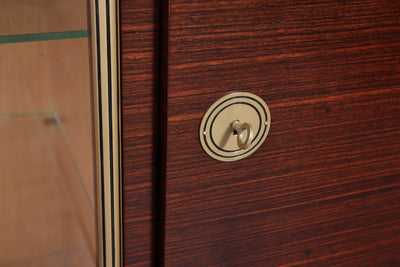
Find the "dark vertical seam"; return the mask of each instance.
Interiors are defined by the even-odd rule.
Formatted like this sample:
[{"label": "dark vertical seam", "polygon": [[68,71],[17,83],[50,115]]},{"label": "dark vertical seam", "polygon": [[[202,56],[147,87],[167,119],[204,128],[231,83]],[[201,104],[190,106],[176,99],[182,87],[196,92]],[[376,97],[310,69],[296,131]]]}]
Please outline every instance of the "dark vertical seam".
[{"label": "dark vertical seam", "polygon": [[[120,37],[119,24],[120,26],[119,18],[120,20],[119,12],[120,8],[118,0],[115,0],[115,8],[116,26],[115,24],[116,30],[116,45],[117,75],[117,108],[118,130],[117,128],[118,136],[118,157],[119,159],[118,166],[119,188],[118,187],[119,195],[119,209],[120,215],[119,220],[120,218],[119,227],[119,235],[120,239],[119,240],[121,248],[123,249],[122,242],[123,238],[122,233],[122,203],[122,173],[120,161],[122,160],[121,155],[121,138],[120,125],[121,121],[120,106],[120,68],[120,43],[119,39]],[[123,263],[122,255],[122,251],[120,251],[119,259],[120,267]]]},{"label": "dark vertical seam", "polygon": [[106,0],[106,13],[107,35],[107,64],[108,86],[108,104],[109,126],[109,133],[110,165],[110,190],[111,224],[111,237],[112,259],[112,266],[115,267],[115,226],[114,191],[114,176],[113,143],[113,122],[112,117],[113,113],[112,106],[112,87],[111,52],[110,22],[110,1]]},{"label": "dark vertical seam", "polygon": [[101,87],[102,89],[101,80],[101,71],[100,42],[99,19],[99,7],[98,0],[95,0],[95,7],[96,25],[96,29],[97,63],[97,72],[98,86],[97,91],[98,89],[98,108],[99,130],[99,134],[100,156],[100,177],[101,183],[100,181],[101,187],[101,211],[98,211],[101,213],[102,227],[102,233],[103,261],[105,265],[106,259],[106,254],[104,253],[106,249],[105,226],[105,218],[104,209],[105,205],[104,188],[104,162],[103,139],[103,132],[102,109],[102,100]]},{"label": "dark vertical seam", "polygon": [[156,260],[155,262],[156,266],[164,266],[165,242],[165,223],[166,201],[166,173],[167,139],[168,99],[168,42],[169,18],[168,14],[169,4],[169,0],[161,0],[160,7],[159,47],[159,95],[158,104],[159,108],[158,113],[159,136],[158,149],[159,153],[158,158],[157,203],[157,230],[156,234],[157,236],[156,243]]}]

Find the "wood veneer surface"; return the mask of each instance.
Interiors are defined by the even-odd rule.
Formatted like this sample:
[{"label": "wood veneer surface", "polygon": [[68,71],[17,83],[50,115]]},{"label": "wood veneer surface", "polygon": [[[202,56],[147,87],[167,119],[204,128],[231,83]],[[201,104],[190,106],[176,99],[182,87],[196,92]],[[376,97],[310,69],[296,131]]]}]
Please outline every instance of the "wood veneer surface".
[{"label": "wood veneer surface", "polygon": [[[395,1],[215,1],[169,0],[169,5],[164,7],[168,16],[163,25],[168,31],[168,39],[164,39],[162,46],[168,50],[164,58],[168,73],[163,82],[168,105],[166,135],[164,260],[166,266],[276,266],[311,265],[322,266],[357,265],[396,266],[400,264],[400,103],[400,5]],[[237,162],[223,163],[210,158],[203,152],[199,142],[198,129],[203,114],[213,102],[231,91],[243,91],[257,94],[268,103],[272,116],[271,131],[264,145],[250,157]]]},{"label": "wood veneer surface", "polygon": [[144,266],[155,264],[155,207],[157,164],[157,135],[156,128],[157,102],[159,62],[158,50],[159,44],[159,10],[158,1],[140,0],[142,1],[121,0],[121,59],[122,133],[123,155],[122,159],[123,177],[123,236],[124,262],[125,266],[137,265]]}]

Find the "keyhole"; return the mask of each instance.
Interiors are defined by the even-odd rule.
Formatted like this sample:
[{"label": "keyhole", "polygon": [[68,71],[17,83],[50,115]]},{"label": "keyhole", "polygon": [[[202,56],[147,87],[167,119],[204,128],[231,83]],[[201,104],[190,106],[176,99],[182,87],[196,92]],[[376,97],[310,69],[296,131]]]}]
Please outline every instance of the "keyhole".
[{"label": "keyhole", "polygon": [[238,134],[236,130],[233,130],[233,135],[236,136]]}]

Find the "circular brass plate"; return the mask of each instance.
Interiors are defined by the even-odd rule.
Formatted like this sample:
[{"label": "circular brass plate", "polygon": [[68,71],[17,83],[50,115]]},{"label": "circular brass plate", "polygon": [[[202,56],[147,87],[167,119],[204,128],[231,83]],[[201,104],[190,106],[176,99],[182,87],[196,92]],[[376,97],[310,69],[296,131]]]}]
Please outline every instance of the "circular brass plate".
[{"label": "circular brass plate", "polygon": [[[205,152],[213,158],[222,161],[234,161],[242,159],[255,152],[262,144],[265,140],[269,131],[271,119],[270,112],[266,103],[259,97],[253,94],[245,92],[236,92],[227,95],[218,100],[208,109],[203,118],[199,130],[200,142]],[[245,149],[240,149],[237,142],[237,136],[232,130],[231,123],[236,120],[250,124],[254,133],[254,137],[249,146]]]}]

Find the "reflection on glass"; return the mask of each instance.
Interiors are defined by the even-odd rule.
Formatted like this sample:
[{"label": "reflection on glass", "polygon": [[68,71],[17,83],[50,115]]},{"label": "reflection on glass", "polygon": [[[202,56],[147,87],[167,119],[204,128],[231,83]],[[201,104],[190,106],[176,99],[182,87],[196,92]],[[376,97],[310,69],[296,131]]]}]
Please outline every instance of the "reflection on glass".
[{"label": "reflection on glass", "polygon": [[96,241],[93,157],[90,59],[87,23],[87,0],[45,0],[17,1],[5,0],[0,2],[0,8],[3,14],[0,26],[0,212],[0,266],[96,266]]}]

